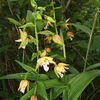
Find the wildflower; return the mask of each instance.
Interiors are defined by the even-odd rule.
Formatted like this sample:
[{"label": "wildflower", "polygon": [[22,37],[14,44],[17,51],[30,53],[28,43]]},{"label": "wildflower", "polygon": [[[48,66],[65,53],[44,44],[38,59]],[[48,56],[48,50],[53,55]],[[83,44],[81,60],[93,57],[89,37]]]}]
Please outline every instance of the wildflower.
[{"label": "wildflower", "polygon": [[43,69],[47,72],[49,69],[48,65],[50,64],[48,63],[54,63],[52,64],[56,63],[54,62],[52,57],[49,57],[45,56],[40,58],[37,60],[36,71],[40,64],[41,68],[43,65]]},{"label": "wildflower", "polygon": [[55,35],[54,34],[53,39],[54,42],[62,45],[63,43],[59,35]]},{"label": "wildflower", "polygon": [[47,49],[44,49],[40,56],[42,57],[46,56],[47,52],[51,52],[50,48],[45,48]]},{"label": "wildflower", "polygon": [[25,91],[26,86],[27,87],[27,91],[29,91],[29,82],[26,80],[22,80],[20,83],[18,90],[19,91],[20,89],[20,92],[24,93]]},{"label": "wildflower", "polygon": [[74,35],[72,32],[68,32],[66,35],[68,36],[66,37],[69,37],[72,42]]},{"label": "wildflower", "polygon": [[44,28],[46,30],[49,25],[52,27],[53,27],[53,26],[49,20],[48,22],[46,17],[43,18],[47,21],[47,22]]},{"label": "wildflower", "polygon": [[63,27],[68,30],[69,28],[67,27],[71,24],[68,24],[68,22],[70,18],[68,18],[62,26]]},{"label": "wildflower", "polygon": [[34,95],[33,94],[30,98],[30,100],[37,100],[37,97]]},{"label": "wildflower", "polygon": [[47,40],[47,43],[51,43],[52,37],[53,36],[46,35],[48,36],[44,39]]},{"label": "wildflower", "polygon": [[24,32],[21,31],[21,29],[19,29],[21,37],[20,39],[14,41],[17,42],[21,42],[20,46],[19,47],[20,50],[21,46],[24,50],[25,48],[28,43],[29,42],[31,41],[27,38],[27,34],[24,30]]},{"label": "wildflower", "polygon": [[63,77],[63,73],[67,71],[64,69],[70,69],[68,67],[64,67],[69,65],[64,63],[60,63],[54,67],[54,70],[56,74],[58,77],[58,79],[60,74],[61,79]]}]

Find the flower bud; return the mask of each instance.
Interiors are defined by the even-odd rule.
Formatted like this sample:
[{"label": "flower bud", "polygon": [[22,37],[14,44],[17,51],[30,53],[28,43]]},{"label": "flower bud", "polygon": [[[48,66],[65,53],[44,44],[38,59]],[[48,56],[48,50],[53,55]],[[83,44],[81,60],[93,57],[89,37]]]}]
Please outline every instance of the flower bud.
[{"label": "flower bud", "polygon": [[30,98],[30,100],[37,100],[37,97],[34,95],[33,94]]},{"label": "flower bud", "polygon": [[74,37],[74,34],[71,32],[69,32],[65,35],[67,35],[67,37]]},{"label": "flower bud", "polygon": [[63,44],[61,39],[59,35],[55,35],[54,34],[53,39],[54,42],[62,45]]}]

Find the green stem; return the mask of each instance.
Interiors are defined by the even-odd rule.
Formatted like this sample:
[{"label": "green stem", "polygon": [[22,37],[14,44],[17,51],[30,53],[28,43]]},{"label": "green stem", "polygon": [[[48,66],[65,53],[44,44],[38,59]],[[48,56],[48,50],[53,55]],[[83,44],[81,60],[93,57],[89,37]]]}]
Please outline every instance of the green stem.
[{"label": "green stem", "polygon": [[23,52],[22,63],[24,63],[24,54],[25,50],[23,48]]},{"label": "green stem", "polygon": [[58,32],[56,24],[55,14],[55,10],[53,2],[53,0],[52,0],[53,12],[53,16],[55,21],[54,25],[55,25],[56,34],[58,35]]},{"label": "green stem", "polygon": [[30,73],[30,71],[28,71],[25,75],[24,79],[26,80],[27,78],[28,73]]},{"label": "green stem", "polygon": [[63,42],[63,51],[64,57],[66,60],[66,53],[65,48],[65,44]]},{"label": "green stem", "polygon": [[83,71],[84,73],[86,69],[86,66],[88,55],[90,47],[92,37],[94,29],[95,24],[97,17],[97,13],[99,10],[98,8],[97,11],[95,15],[95,16],[92,28],[91,33],[89,39],[89,41],[87,49],[86,58]]},{"label": "green stem", "polygon": [[36,83],[34,91],[34,96],[36,94],[37,86],[37,82],[34,83]]},{"label": "green stem", "polygon": [[[36,24],[36,19],[34,18],[35,30],[36,43],[37,52],[38,54],[39,49],[39,45],[38,36]],[[38,61],[39,57],[37,54],[37,59]],[[37,9],[38,8],[35,8],[35,14]],[[38,74],[39,72],[39,67],[38,69]]]}]

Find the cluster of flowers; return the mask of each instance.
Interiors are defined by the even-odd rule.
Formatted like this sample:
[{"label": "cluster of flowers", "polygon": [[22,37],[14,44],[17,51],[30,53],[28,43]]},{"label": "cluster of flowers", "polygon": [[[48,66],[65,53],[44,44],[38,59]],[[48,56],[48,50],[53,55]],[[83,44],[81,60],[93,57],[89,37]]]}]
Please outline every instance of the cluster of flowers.
[{"label": "cluster of flowers", "polygon": [[[63,73],[67,71],[64,69],[68,69],[70,68],[64,66],[69,66],[69,65],[64,63],[60,63],[56,64],[56,62],[52,60],[54,59],[52,57],[48,57],[47,54],[47,52],[51,52],[50,48],[45,48],[41,54],[39,59],[37,60],[36,69],[36,71],[39,67],[39,66],[43,67],[43,68],[46,72],[49,71],[49,66],[50,62],[52,64],[54,64],[54,71],[58,78],[61,77],[62,78],[63,77]],[[32,41],[28,38],[27,33],[26,31],[21,31],[21,29],[18,31],[20,31],[21,37],[20,39],[14,41],[18,42],[22,42],[21,43],[19,47],[19,50],[21,48],[25,49],[25,48],[29,41],[30,44],[31,42]],[[52,40],[56,43],[61,44],[59,45],[64,45],[59,35],[55,35],[52,37],[48,36],[44,39],[46,40],[47,39],[50,44],[51,40]],[[29,82],[26,80],[22,80],[20,83],[18,90],[22,92],[23,94],[25,91],[26,86],[27,88],[27,92],[29,89]],[[69,32],[66,34],[68,38],[69,37],[72,41],[72,39],[74,36],[72,32]],[[37,100],[37,97],[34,95],[32,95],[30,99],[31,100]],[[44,30],[45,28],[46,30],[49,24],[52,26],[52,25],[48,20],[47,23],[45,27],[44,26]],[[66,26],[66,24],[68,20],[67,20],[65,24]]]}]

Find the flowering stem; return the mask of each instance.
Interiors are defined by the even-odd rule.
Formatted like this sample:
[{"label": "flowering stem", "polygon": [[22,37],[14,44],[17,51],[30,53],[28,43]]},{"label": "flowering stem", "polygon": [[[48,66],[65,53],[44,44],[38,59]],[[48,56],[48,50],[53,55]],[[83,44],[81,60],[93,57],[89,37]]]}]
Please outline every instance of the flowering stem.
[{"label": "flowering stem", "polygon": [[26,80],[27,76],[30,71],[28,71],[25,75],[24,79]]},{"label": "flowering stem", "polygon": [[89,41],[87,49],[86,58],[83,71],[84,73],[86,69],[86,66],[88,55],[90,47],[92,37],[94,29],[95,24],[97,17],[97,13],[99,10],[98,8],[97,11],[95,15],[95,16],[92,28],[91,33],[89,39]]},{"label": "flowering stem", "polygon": [[[66,60],[66,53],[65,48],[65,44],[63,42],[63,51],[64,57]],[[65,62],[66,62],[66,61],[65,60]]]},{"label": "flowering stem", "polygon": [[24,63],[24,54],[25,50],[23,48],[23,52],[22,63]]},{"label": "flowering stem", "polygon": [[54,19],[55,21],[54,25],[55,25],[56,34],[58,35],[58,33],[56,23],[55,14],[55,10],[53,2],[53,0],[52,0],[53,12]]},{"label": "flowering stem", "polygon": [[37,86],[37,82],[34,83],[36,83],[34,91],[34,96],[36,94]]},{"label": "flowering stem", "polygon": [[[34,18],[35,30],[36,43],[37,52],[38,54],[39,49],[39,45],[38,36],[36,24],[36,19]],[[37,9],[38,8],[35,8],[35,14]],[[37,61],[39,57],[37,54]],[[38,71],[39,73],[39,69],[38,67]]]}]

